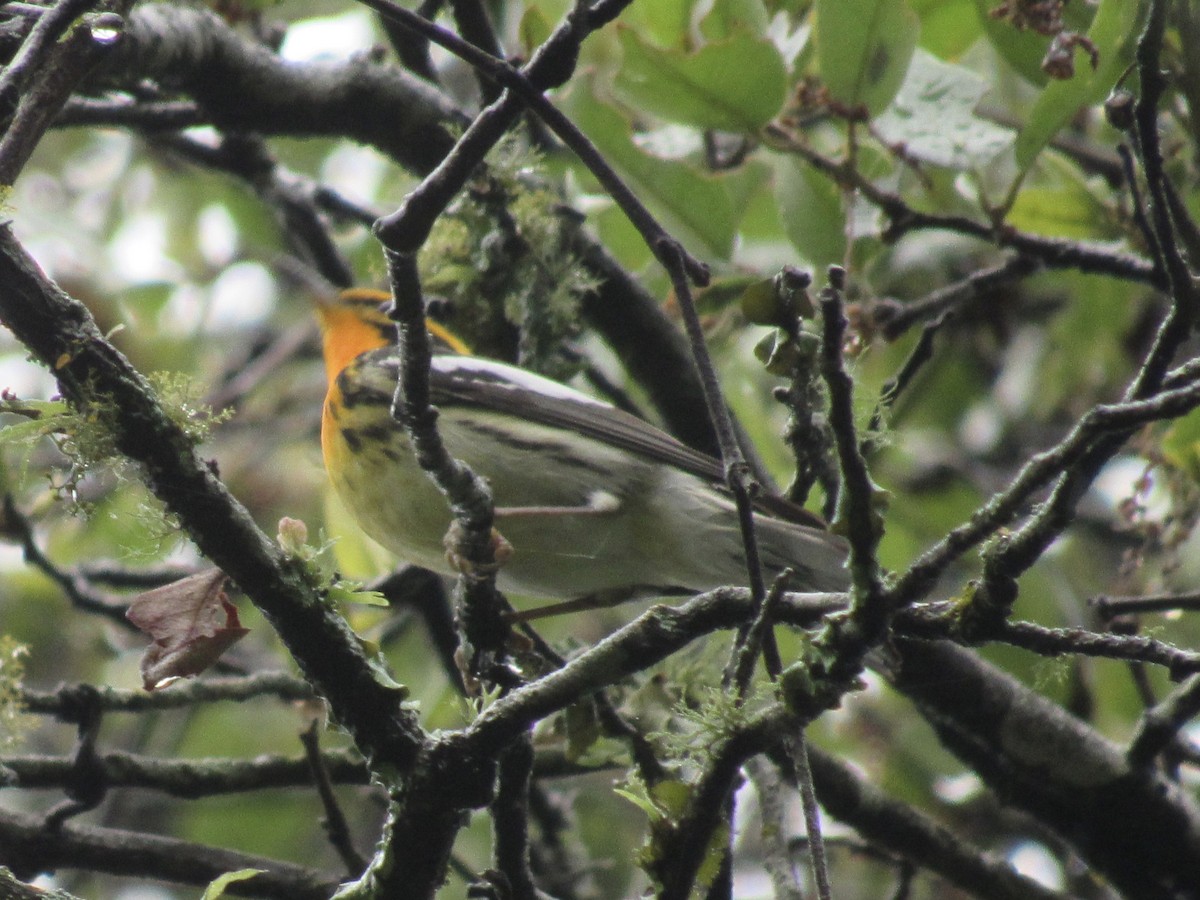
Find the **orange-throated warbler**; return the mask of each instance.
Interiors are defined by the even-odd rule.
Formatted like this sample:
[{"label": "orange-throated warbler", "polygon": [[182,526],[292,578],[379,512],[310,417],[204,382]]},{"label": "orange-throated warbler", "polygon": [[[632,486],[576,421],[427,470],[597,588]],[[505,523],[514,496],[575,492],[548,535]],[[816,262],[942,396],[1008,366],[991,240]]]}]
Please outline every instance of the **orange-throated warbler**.
[{"label": "orange-throated warbler", "polygon": [[[459,353],[434,356],[431,372],[431,397],[440,412],[438,427],[449,452],[489,481],[496,506],[496,527],[514,549],[496,577],[501,590],[523,596],[553,598],[689,593],[748,581],[735,507],[718,461],[688,447],[643,420],[555,382],[509,365]],[[399,366],[394,325],[383,312],[378,291],[349,291],[318,308],[328,381],[322,421],[322,453],[333,487],[366,533],[405,561],[450,574],[443,543],[452,519],[446,499],[417,463],[403,428],[390,414]],[[793,590],[843,590],[847,581],[844,541],[823,529],[818,518],[780,497],[757,498],[756,531],[768,578],[791,566],[796,571]]]}]

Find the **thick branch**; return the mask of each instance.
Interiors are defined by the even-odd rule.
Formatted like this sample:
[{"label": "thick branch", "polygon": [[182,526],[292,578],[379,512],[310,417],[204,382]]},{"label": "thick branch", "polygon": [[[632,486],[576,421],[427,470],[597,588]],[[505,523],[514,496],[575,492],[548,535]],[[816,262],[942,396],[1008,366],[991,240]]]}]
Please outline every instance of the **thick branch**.
[{"label": "thick branch", "polygon": [[923,813],[889,796],[832,755],[810,745],[809,755],[817,793],[822,805],[831,816],[853,827],[863,838],[936,873],[958,887],[986,900],[1046,900],[1060,895],[1017,873],[1005,862],[980,851]]},{"label": "thick branch", "polygon": [[0,857],[19,875],[64,868],[74,868],[202,886],[228,872],[251,868],[263,869],[265,873],[229,886],[229,893],[282,900],[327,900],[337,883],[326,874],[297,865],[175,839],[66,822],[54,831],[44,828],[41,819],[9,811],[0,811]]},{"label": "thick branch", "polygon": [[935,729],[945,745],[963,760],[1006,802],[1023,810],[1067,840],[1087,862],[1126,894],[1149,900],[1171,900],[1200,893],[1200,807],[1180,786],[1152,771],[1130,765],[1122,750],[1056,705],[971,653],[944,642],[930,642],[898,637],[893,639],[894,661],[888,674],[895,687],[909,697]]},{"label": "thick branch", "polygon": [[[157,791],[180,798],[194,798],[275,788],[311,787],[312,781],[310,761],[303,757],[261,756],[248,760],[222,758],[169,760],[120,752],[110,752],[97,755],[98,772],[108,788],[133,787]],[[0,768],[16,778],[5,786],[27,789],[61,789],[71,780],[74,761],[71,757],[0,756]],[[335,783],[367,785],[371,777],[361,758],[351,751],[326,751],[320,759]]]},{"label": "thick branch", "polygon": [[196,100],[214,124],[227,130],[290,135],[344,137],[377,147],[413,171],[429,171],[453,144],[447,125],[465,121],[452,104],[437,90],[394,66],[358,57],[346,61],[287,63],[266,47],[242,37],[214,13],[199,8],[152,4],[139,6],[129,17],[125,38],[97,75],[102,82],[121,88],[147,78]]}]

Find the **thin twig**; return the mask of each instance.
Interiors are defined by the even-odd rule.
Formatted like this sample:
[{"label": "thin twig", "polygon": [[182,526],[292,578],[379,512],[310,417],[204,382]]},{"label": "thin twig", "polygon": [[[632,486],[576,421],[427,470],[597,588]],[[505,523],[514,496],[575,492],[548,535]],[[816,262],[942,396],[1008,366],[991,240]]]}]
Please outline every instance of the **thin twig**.
[{"label": "thin twig", "polygon": [[871,437],[863,439],[860,452],[867,457],[878,447],[885,418],[900,396],[915,378],[918,372],[932,359],[934,338],[945,323],[951,311],[947,309],[933,321],[925,323],[916,342],[897,374],[884,383],[867,427]]},{"label": "thin twig", "polygon": [[1089,599],[1089,603],[1105,621],[1122,615],[1155,612],[1190,611],[1200,611],[1200,593],[1190,593],[1137,596],[1114,596],[1100,595]]},{"label": "thin twig", "polygon": [[[504,55],[497,34],[486,9],[480,0],[450,0],[450,6],[455,22],[462,37],[478,48],[494,58],[503,59]],[[499,97],[500,89],[495,80],[485,77],[479,77],[479,89],[485,105],[494,102]]]},{"label": "thin twig", "polygon": [[[137,690],[124,690],[107,686],[95,688],[101,708],[106,712],[139,713],[154,710],[176,709],[222,701],[241,702],[267,696],[288,702],[314,700],[316,695],[309,684],[292,674],[281,672],[262,672],[251,675],[234,677],[207,677],[177,682],[167,688],[152,692]],[[76,721],[79,704],[79,691],[89,686],[68,684],[51,691],[24,689],[19,694],[20,704],[25,711],[38,714],[53,715],[64,721]]]},{"label": "thin twig", "polygon": [[505,748],[499,764],[496,796],[490,807],[493,824],[493,861],[497,870],[505,876],[511,900],[535,900],[537,894],[530,869],[529,852],[529,794],[534,755],[530,736],[526,736]]},{"label": "thin twig", "polygon": [[1071,268],[1090,273],[1110,275],[1119,279],[1150,284],[1160,288],[1165,286],[1165,280],[1152,262],[1133,255],[1084,242],[1040,236],[1008,227],[997,228],[990,223],[983,223],[962,215],[929,213],[912,208],[900,195],[880,188],[859,172],[848,162],[840,163],[824,156],[776,126],[769,126],[764,133],[776,149],[800,156],[818,171],[859,195],[889,217],[891,223],[882,236],[885,241],[895,241],[909,232],[924,230],[943,230],[970,236],[994,245],[1018,251],[1021,255],[1035,259],[1048,268]]},{"label": "thin twig", "polygon": [[331,844],[341,859],[349,877],[357,877],[365,867],[366,861],[353,845],[353,841],[347,821],[334,792],[332,781],[321,751],[318,729],[320,724],[318,719],[314,718],[309,727],[300,733],[300,739],[305,751],[306,760],[325,814],[322,824]]},{"label": "thin twig", "polygon": [[[1136,54],[1143,92],[1135,107],[1136,130],[1150,202],[1150,219],[1173,302],[1142,365],[1124,393],[1125,406],[1132,414],[1134,407],[1161,406],[1163,419],[1189,411],[1196,404],[1185,400],[1181,406],[1174,402],[1181,392],[1159,391],[1176,351],[1189,336],[1200,312],[1200,290],[1192,279],[1180,250],[1163,188],[1165,177],[1158,138],[1158,104],[1166,82],[1158,67],[1166,16],[1166,0],[1154,0]],[[985,554],[982,580],[972,599],[971,619],[988,627],[990,621],[1008,616],[1017,594],[1016,578],[1031,566],[1072,521],[1078,501],[1103,467],[1129,436],[1131,429],[1115,426],[1084,450],[1069,468],[1060,474],[1047,501],[1012,535],[997,543]]]},{"label": "thin twig", "polygon": [[1193,675],[1158,704],[1146,711],[1141,718],[1128,745],[1127,758],[1132,766],[1139,767],[1147,765],[1175,741],[1179,733],[1189,722],[1200,714],[1200,675]]},{"label": "thin twig", "polygon": [[508,627],[502,617],[502,608],[495,589],[496,545],[493,541],[494,508],[491,491],[486,482],[448,452],[436,427],[437,413],[431,404],[429,379],[432,350],[425,322],[425,311],[416,257],[390,249],[386,254],[393,299],[389,314],[397,324],[401,366],[393,403],[393,415],[409,435],[418,462],[447,497],[456,525],[454,552],[464,560],[464,572],[458,583],[463,591],[461,626],[464,632],[471,671],[485,674],[490,662],[502,660]]},{"label": "thin twig", "polygon": [[845,284],[845,271],[836,266],[829,269],[829,285],[820,294],[822,328],[821,345],[821,368],[829,393],[829,416],[842,474],[842,486],[838,501],[838,518],[844,525],[849,545],[849,566],[852,582],[851,606],[846,623],[831,623],[816,640],[837,645],[828,647],[837,653],[833,674],[835,681],[857,677],[866,653],[883,639],[892,613],[892,598],[885,595],[876,551],[883,531],[875,500],[876,490],[859,446],[854,418],[853,384],[843,364],[843,342],[847,325],[842,296]]},{"label": "thin twig", "polygon": [[106,100],[84,97],[72,97],[63,107],[54,121],[55,128],[88,127],[118,127],[131,128],[146,133],[176,131],[211,123],[210,118],[198,104],[190,101],[157,101],[123,97]]},{"label": "thin twig", "polygon": [[17,872],[51,870],[70,867],[89,871],[202,886],[231,871],[259,868],[261,874],[232,886],[231,893],[247,893],[270,900],[328,900],[338,881],[327,873],[290,863],[172,838],[67,822],[55,832],[47,831],[39,818],[0,808],[0,843],[5,847],[5,864]]},{"label": "thin twig", "polygon": [[[136,788],[185,799],[238,794],[269,789],[309,787],[312,783],[311,763],[306,756],[258,755],[251,759],[219,757],[187,759],[166,759],[112,750],[96,754],[102,780],[111,788]],[[25,755],[0,755],[0,766],[15,779],[11,785],[25,789],[63,789],[71,779],[75,759],[65,756]],[[370,784],[371,775],[360,755],[350,749],[321,752],[321,766],[333,783],[366,787]]]},{"label": "thin twig", "polygon": [[[940,541],[918,558],[890,589],[896,603],[902,605],[922,595],[954,560],[1011,521],[1034,493],[1065,472],[1074,472],[1079,466],[1078,461],[1091,451],[1096,438],[1112,432],[1118,448],[1132,429],[1148,422],[1180,415],[1200,404],[1200,387],[1192,381],[1165,391],[1150,400],[1096,406],[1082,417],[1073,428],[1057,445],[1032,457],[1015,476],[1007,488],[995,494],[973,514],[968,522],[952,530]],[[1071,481],[1069,486],[1077,487],[1077,481]]]},{"label": "thin twig", "polygon": [[71,604],[81,610],[99,615],[133,633],[139,631],[126,617],[128,602],[114,596],[95,590],[84,575],[77,569],[59,567],[45,555],[38,544],[32,523],[17,507],[12,496],[7,493],[3,499],[3,517],[10,534],[14,533],[21,544],[24,561],[38,570],[59,586]]},{"label": "thin twig", "polygon": [[1002,287],[1036,272],[1041,268],[1041,262],[1033,257],[1018,254],[995,266],[977,271],[958,281],[938,289],[919,299],[904,303],[893,302],[878,303],[870,308],[870,317],[875,326],[881,329],[887,340],[894,341],[918,322],[936,318],[940,323],[947,311],[988,295]]},{"label": "thin twig", "polygon": [[20,96],[42,72],[55,44],[73,22],[94,4],[96,0],[59,0],[51,6],[43,8],[34,7],[24,10],[28,15],[35,16],[37,21],[21,43],[16,52],[0,74],[0,109],[6,117],[17,104]]},{"label": "thin twig", "polygon": [[796,774],[803,802],[806,838],[809,850],[810,863],[819,900],[832,900],[832,891],[815,787],[809,756],[808,741],[801,730],[792,739],[794,751],[791,755],[796,767]]},{"label": "thin twig", "polygon": [[1173,678],[1181,678],[1200,671],[1200,653],[1180,649],[1168,643],[1144,636],[1094,632],[1079,628],[1052,628],[1025,621],[1000,621],[988,630],[980,629],[971,632],[968,642],[963,634],[959,611],[930,608],[915,608],[899,613],[896,623],[896,633],[928,639],[939,638],[971,643],[1003,643],[1048,657],[1075,655],[1149,663],[1164,666]]}]

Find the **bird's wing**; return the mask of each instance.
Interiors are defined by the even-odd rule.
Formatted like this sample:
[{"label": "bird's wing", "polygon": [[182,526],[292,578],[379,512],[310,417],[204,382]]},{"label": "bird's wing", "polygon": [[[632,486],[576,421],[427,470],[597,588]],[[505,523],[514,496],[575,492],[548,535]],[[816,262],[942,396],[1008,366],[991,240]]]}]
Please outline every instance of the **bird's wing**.
[{"label": "bird's wing", "polygon": [[[725,484],[724,469],[717,460],[684,444],[644,420],[552,380],[503,363],[472,356],[443,355],[433,357],[430,382],[431,402],[440,407],[475,407],[574,432],[647,459],[679,469],[720,487]],[[350,403],[357,392],[390,394],[398,376],[399,361],[394,346],[365,353],[350,368],[361,381],[343,388]],[[823,531],[825,521],[798,505],[771,493],[755,497],[755,505],[765,514]]]}]

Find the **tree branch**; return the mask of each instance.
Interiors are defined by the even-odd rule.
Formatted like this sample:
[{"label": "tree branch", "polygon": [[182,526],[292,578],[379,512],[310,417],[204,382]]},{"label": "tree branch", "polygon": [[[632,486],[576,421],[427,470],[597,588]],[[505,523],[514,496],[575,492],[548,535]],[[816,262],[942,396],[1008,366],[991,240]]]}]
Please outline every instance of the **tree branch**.
[{"label": "tree branch", "polygon": [[67,867],[202,886],[228,872],[252,868],[264,870],[252,879],[231,884],[227,890],[235,895],[293,900],[327,900],[337,884],[336,879],[315,870],[280,861],[164,837],[66,822],[55,830],[46,830],[38,818],[0,809],[0,855],[18,876]]},{"label": "tree branch", "polygon": [[1008,804],[1024,810],[1068,842],[1088,864],[1106,876],[1120,891],[1148,900],[1170,900],[1200,891],[1200,871],[1193,863],[1200,855],[1200,807],[1180,786],[1151,771],[1131,766],[1123,752],[1063,709],[972,654],[944,642],[930,642],[896,636],[887,673],[893,685],[916,704],[946,746],[974,770]]}]

